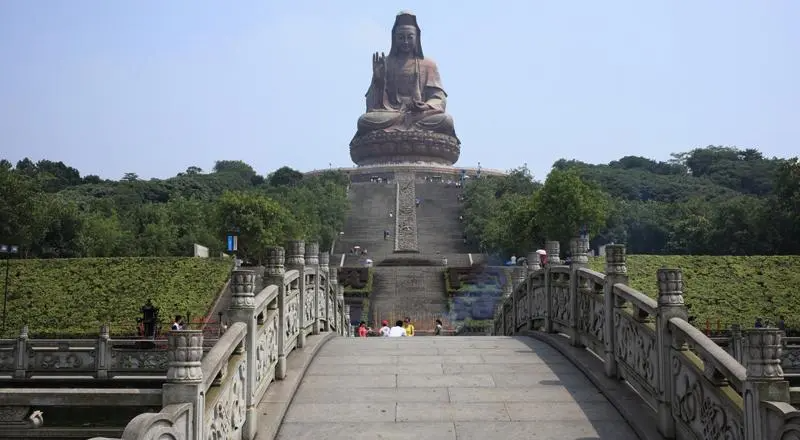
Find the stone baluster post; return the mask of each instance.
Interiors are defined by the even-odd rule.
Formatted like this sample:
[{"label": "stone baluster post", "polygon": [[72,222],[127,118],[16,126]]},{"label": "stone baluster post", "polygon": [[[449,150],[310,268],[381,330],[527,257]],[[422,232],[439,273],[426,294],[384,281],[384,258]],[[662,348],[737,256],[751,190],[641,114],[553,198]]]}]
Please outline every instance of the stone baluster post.
[{"label": "stone baluster post", "polygon": [[326,300],[325,319],[325,331],[331,331],[332,327],[338,329],[337,320],[337,306],[338,282],[338,271],[335,269],[329,269],[328,273],[329,283],[329,287],[326,287],[325,302]]},{"label": "stone baluster post", "polygon": [[771,328],[759,328],[744,331],[744,348],[746,352],[746,379],[743,385],[742,393],[744,397],[744,440],[757,440],[778,438],[779,433],[783,426],[771,426],[767,409],[762,408],[761,402],[766,401],[790,403],[789,383],[785,380],[781,366],[782,344],[783,330]]},{"label": "stone baluster post", "polygon": [[327,274],[330,270],[330,263],[329,265],[330,258],[330,254],[326,252],[320,252],[318,256],[318,258],[320,270]]},{"label": "stone baluster post", "polygon": [[17,339],[14,356],[15,364],[14,379],[25,379],[27,375],[28,357],[28,347],[29,333],[28,326],[26,325],[22,327],[20,334]]},{"label": "stone baluster post", "polygon": [[345,324],[344,326],[345,330],[345,335],[349,337],[351,334],[350,325],[351,327],[350,305],[345,304],[343,308],[344,312]]},{"label": "stone baluster post", "polygon": [[246,393],[246,417],[242,433],[243,440],[252,440],[256,436],[257,418],[258,414],[256,410],[258,402],[254,401],[254,397],[259,385],[256,381],[257,371],[256,349],[258,334],[258,327],[255,314],[255,273],[250,270],[237,269],[232,272],[230,283],[231,301],[228,311],[228,316],[231,322],[241,322],[247,324],[247,332],[244,342],[244,346],[246,351],[247,367],[245,385]]},{"label": "stone baluster post", "polygon": [[283,247],[276,246],[266,248],[266,258],[265,273],[264,277],[267,285],[275,285],[279,288],[277,297],[278,301],[278,358],[276,366],[275,375],[276,379],[284,379],[286,375],[286,312],[286,287],[284,281],[285,269],[284,265],[285,261],[285,251]]},{"label": "stone baluster post", "polygon": [[527,256],[527,263],[529,272],[541,269],[540,258],[538,253],[534,252],[530,252]]},{"label": "stone baluster post", "polygon": [[297,348],[304,348],[306,337],[305,328],[305,316],[306,310],[305,299],[307,295],[306,288],[305,265],[305,242],[302,240],[288,240],[286,247],[286,270],[299,270],[298,286],[299,284],[298,303],[298,322],[297,324],[299,331],[297,338]]},{"label": "stone baluster post", "polygon": [[622,305],[616,299],[613,292],[613,286],[616,284],[627,284],[628,280],[626,260],[626,250],[624,245],[620,244],[610,244],[606,246],[606,258],[604,292],[604,348],[605,372],[608,377],[617,377],[618,373],[615,355],[616,339],[614,320],[614,316],[616,309]]},{"label": "stone baluster post", "polygon": [[579,327],[578,321],[580,316],[579,303],[579,298],[581,285],[578,274],[578,269],[588,267],[588,262],[589,238],[577,237],[570,240],[570,251],[572,256],[570,266],[570,285],[569,289],[570,295],[569,299],[570,315],[570,344],[577,347],[582,346],[580,342]]},{"label": "stone baluster post", "polygon": [[552,320],[553,312],[553,297],[551,285],[551,275],[550,268],[554,265],[560,264],[560,260],[559,256],[560,252],[560,243],[557,241],[545,241],[545,249],[547,253],[547,263],[545,267],[545,322],[544,329],[546,333],[553,333],[553,324]]},{"label": "stone baluster post", "polygon": [[99,379],[108,379],[108,362],[110,357],[111,345],[109,342],[110,338],[110,332],[109,325],[105,324],[101,326],[96,349],[96,377]]},{"label": "stone baluster post", "polygon": [[203,355],[203,337],[202,330],[181,330],[168,332],[168,367],[166,377],[166,382],[162,387],[162,405],[165,406],[173,404],[188,403],[192,404],[192,438],[196,439],[205,438],[204,428],[205,400],[205,389],[203,389],[202,359]]},{"label": "stone baluster post", "polygon": [[560,242],[556,241],[545,241],[545,250],[547,253],[547,265],[557,265],[561,264],[560,253]]},{"label": "stone baluster post", "polygon": [[[338,333],[342,336],[347,336],[347,332],[346,321],[344,314],[344,290],[342,284],[337,284],[336,298],[336,302],[334,306],[335,313],[337,318],[337,326],[339,330]],[[338,310],[341,305],[341,311]]]},{"label": "stone baluster post", "polygon": [[514,283],[512,274],[510,270],[503,269],[503,274],[505,278],[502,289],[502,296],[504,299],[511,297],[513,292],[514,287]]},{"label": "stone baluster post", "polygon": [[[320,335],[320,321],[321,317],[319,313],[321,282],[320,283],[321,271],[319,257],[319,242],[310,242],[306,244],[305,253],[305,265],[314,268],[314,294],[312,305],[313,309],[310,315],[312,318],[312,334],[316,335]],[[305,312],[308,316],[308,311]]]},{"label": "stone baluster post", "polygon": [[741,365],[746,365],[746,362],[743,347],[743,336],[741,326],[740,324],[732,324],[731,328],[730,353],[732,357],[738,361]]},{"label": "stone baluster post", "polygon": [[[523,291],[523,289],[527,296],[527,286],[524,285],[527,275],[527,266],[518,266],[513,269],[514,283],[513,305],[514,321],[514,330],[516,334],[518,328],[526,322],[518,322],[520,319],[524,321],[530,322],[529,315],[528,317],[522,316],[520,311],[518,310],[519,306],[519,298]],[[525,296],[525,300],[527,301],[529,297]],[[526,325],[525,329],[527,329]]]},{"label": "stone baluster post", "polygon": [[[658,293],[656,323],[656,345],[658,352],[658,368],[657,372],[659,391],[657,395],[658,430],[667,438],[675,438],[676,430],[672,409],[672,402],[674,398],[673,380],[671,356],[673,339],[669,329],[669,320],[676,317],[688,321],[688,313],[682,294],[682,274],[680,269],[674,269],[662,268],[657,271]],[[608,260],[609,251],[608,246],[606,250]]]},{"label": "stone baluster post", "polygon": [[[512,270],[503,269],[502,272],[505,278],[502,289],[502,297],[500,307],[501,319],[503,323],[503,335],[506,335],[506,327],[505,322],[506,316],[505,305],[507,302],[511,302],[512,316],[514,309],[514,291]],[[513,315],[512,317],[512,323],[513,321]]]},{"label": "stone baluster post", "polygon": [[[528,263],[526,278],[528,280],[527,287],[527,300],[529,313],[532,314],[534,309],[534,297],[535,289],[532,280],[532,274],[541,269],[540,258],[538,253],[534,252],[529,252],[527,258],[527,265]],[[533,323],[532,317],[529,317],[524,330],[533,330],[532,321]]]}]

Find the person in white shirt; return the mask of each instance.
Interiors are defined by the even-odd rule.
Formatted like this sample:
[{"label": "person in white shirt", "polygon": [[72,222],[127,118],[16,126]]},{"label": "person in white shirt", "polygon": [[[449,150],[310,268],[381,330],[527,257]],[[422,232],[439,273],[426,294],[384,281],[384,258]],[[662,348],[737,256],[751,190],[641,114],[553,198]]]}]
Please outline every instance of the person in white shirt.
[{"label": "person in white shirt", "polygon": [[184,325],[182,317],[180,315],[176,315],[175,318],[174,322],[172,323],[171,330],[175,331],[179,331],[184,329]]},{"label": "person in white shirt", "polygon": [[380,336],[384,337],[388,337],[389,333],[391,329],[388,325],[388,321],[387,320],[383,320],[382,322],[382,326],[379,331]]},{"label": "person in white shirt", "polygon": [[403,324],[402,320],[398,320],[395,325],[395,326],[390,329],[389,332],[387,336],[390,337],[403,337],[407,336],[405,328],[403,328]]}]

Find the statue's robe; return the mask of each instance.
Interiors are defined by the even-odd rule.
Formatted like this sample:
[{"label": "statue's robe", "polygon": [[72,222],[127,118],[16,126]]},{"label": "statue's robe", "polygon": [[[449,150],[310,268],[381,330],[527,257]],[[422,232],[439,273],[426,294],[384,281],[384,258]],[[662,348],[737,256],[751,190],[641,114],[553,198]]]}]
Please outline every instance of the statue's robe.
[{"label": "statue's robe", "polygon": [[[376,130],[392,131],[421,130],[456,136],[452,117],[445,112],[447,95],[443,88],[436,63],[430,58],[413,58],[406,60],[392,56],[386,58],[386,74],[384,79],[374,79],[366,94],[366,113],[359,118],[357,137]],[[430,107],[422,111],[412,111],[407,109],[409,102],[426,103]]]}]

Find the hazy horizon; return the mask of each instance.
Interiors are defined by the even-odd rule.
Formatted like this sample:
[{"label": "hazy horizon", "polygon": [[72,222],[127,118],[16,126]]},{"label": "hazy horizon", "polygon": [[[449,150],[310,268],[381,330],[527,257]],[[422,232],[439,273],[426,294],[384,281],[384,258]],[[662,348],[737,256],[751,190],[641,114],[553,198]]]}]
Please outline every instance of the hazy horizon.
[{"label": "hazy horizon", "polygon": [[603,164],[630,154],[665,161],[673,154],[711,145],[756,148],[769,158],[798,155],[800,93],[796,84],[800,71],[796,50],[800,32],[792,23],[800,14],[800,4],[786,0],[766,4],[716,0],[696,3],[613,1],[580,5],[505,0],[492,3],[491,7],[466,4],[457,6],[414,0],[382,3],[359,0],[337,4],[309,0],[275,5],[250,0],[229,4],[183,0],[129,3],[76,0],[67,3],[7,2],[0,4],[0,58],[5,64],[0,89],[0,156],[14,163],[21,159],[62,161],[82,172],[116,180],[131,171],[144,179],[171,177],[193,165],[210,172],[216,160],[244,160],[264,175],[285,165],[301,171],[352,166],[348,148],[370,79],[372,52],[388,50],[391,26],[398,10],[409,9],[418,15],[425,54],[437,61],[463,151],[456,166],[507,170],[527,164],[537,179],[544,179],[552,164],[562,158]]}]

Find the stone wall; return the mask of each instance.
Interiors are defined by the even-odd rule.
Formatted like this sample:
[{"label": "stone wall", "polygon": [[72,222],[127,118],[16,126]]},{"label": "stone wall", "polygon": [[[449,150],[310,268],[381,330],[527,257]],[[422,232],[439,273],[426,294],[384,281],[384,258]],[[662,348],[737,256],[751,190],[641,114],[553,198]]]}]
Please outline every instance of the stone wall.
[{"label": "stone wall", "polygon": [[[606,270],[604,274],[587,269],[588,239],[578,238],[571,241],[572,265],[559,265],[555,243],[548,243],[550,260],[545,268],[538,267],[534,258],[528,274],[505,299],[495,316],[494,333],[500,335],[527,334],[560,344],[559,340],[576,348],[584,348],[594,354],[584,365],[585,369],[595,365],[601,375],[624,381],[637,392],[639,402],[625,401],[624,405],[637,406],[657,424],[658,431],[666,438],[699,439],[785,440],[800,438],[800,416],[791,403],[800,396],[793,397],[782,365],[793,365],[799,348],[785,345],[782,331],[768,328],[745,330],[730,350],[735,357],[688,323],[688,314],[682,295],[683,281],[680,269],[660,268],[656,275],[659,288],[658,299],[652,299],[628,286],[625,248],[621,245],[607,245],[606,250]],[[564,339],[544,337],[548,334],[563,335]]]}]

